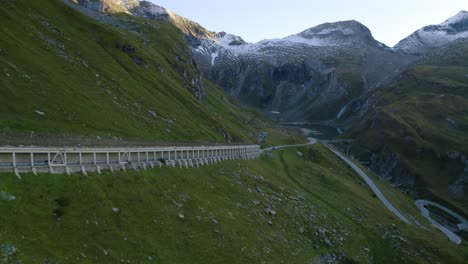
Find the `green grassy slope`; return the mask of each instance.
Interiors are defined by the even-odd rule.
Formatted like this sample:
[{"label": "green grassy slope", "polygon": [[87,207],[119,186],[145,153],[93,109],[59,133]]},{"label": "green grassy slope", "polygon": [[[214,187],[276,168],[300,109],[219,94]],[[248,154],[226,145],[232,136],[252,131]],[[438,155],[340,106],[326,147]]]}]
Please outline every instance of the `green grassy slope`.
[{"label": "green grassy slope", "polygon": [[[454,197],[448,194],[448,186],[460,179],[463,174],[464,166],[460,159],[452,160],[448,157],[447,153],[454,151],[467,155],[468,151],[468,55],[468,43],[459,43],[438,54],[433,54],[419,65],[410,69],[397,81],[380,90],[370,97],[371,101],[377,102],[376,107],[369,112],[364,120],[356,122],[345,137],[357,138],[353,145],[358,156],[363,160],[369,160],[372,152],[379,153],[385,149],[399,154],[404,168],[417,177],[416,185],[421,196],[443,202],[461,210],[468,216],[468,197],[465,190],[465,197]],[[446,53],[455,56],[445,56]]]},{"label": "green grassy slope", "polygon": [[[114,263],[122,261],[136,263],[311,263],[340,255],[341,263],[425,263],[438,261],[442,263],[462,263],[468,252],[466,245],[455,246],[436,230],[426,231],[399,222],[380,202],[352,171],[321,145],[311,147],[277,151],[272,156],[253,161],[231,161],[208,167],[190,170],[166,168],[139,172],[121,172],[113,174],[82,176],[42,175],[38,176],[26,175],[21,182],[13,175],[3,175],[0,184],[1,197],[15,196],[14,200],[0,202],[1,245],[5,248],[15,247],[16,252],[6,258],[10,260],[20,259],[24,263]],[[301,151],[305,156],[299,157],[296,151]],[[275,212],[267,212],[268,207]]]},{"label": "green grassy slope", "polygon": [[[216,88],[198,81],[199,74],[179,31],[169,24],[149,21],[124,15],[112,16],[118,21],[119,27],[111,27],[86,17],[59,1],[52,0],[30,1],[5,1],[0,7],[0,70],[0,129],[4,132],[14,131],[62,133],[95,136],[153,139],[179,141],[226,141],[227,132],[237,141],[248,141],[247,133],[251,128],[242,122],[247,119],[257,120],[258,115],[236,108],[237,116],[222,114],[231,111],[232,106],[221,99]],[[208,110],[209,105],[222,109],[218,115]],[[208,100],[197,100],[205,93]]]}]

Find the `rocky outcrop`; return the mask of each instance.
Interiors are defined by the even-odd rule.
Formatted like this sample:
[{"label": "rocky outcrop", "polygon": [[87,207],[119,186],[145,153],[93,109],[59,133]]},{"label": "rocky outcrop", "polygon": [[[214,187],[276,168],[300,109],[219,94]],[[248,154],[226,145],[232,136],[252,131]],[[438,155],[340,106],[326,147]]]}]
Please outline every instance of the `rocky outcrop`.
[{"label": "rocky outcrop", "polygon": [[91,10],[104,13],[125,13],[140,17],[146,18],[159,21],[164,21],[169,22],[181,30],[184,35],[200,38],[214,39],[215,33],[207,30],[198,24],[192,21],[180,16],[165,8],[154,4],[148,1],[130,0],[67,0],[74,2]]},{"label": "rocky outcrop", "polygon": [[220,64],[213,67],[207,75],[208,79],[212,80],[217,84],[225,89],[231,96],[236,98],[248,105],[258,108],[266,112],[274,111],[281,114],[281,118],[289,120],[302,120],[308,117],[309,114],[315,114],[322,107],[331,103],[336,103],[340,100],[344,99],[349,93],[345,87],[340,83],[335,69],[327,66],[317,61],[302,61],[286,63],[279,66],[272,65],[264,61],[254,61],[248,58],[239,58],[238,63],[234,64]]},{"label": "rocky outcrop", "polygon": [[416,184],[416,177],[410,173],[400,159],[400,155],[397,153],[392,151],[385,146],[380,152],[376,153],[372,153],[370,159],[368,163],[369,168],[377,174],[383,179],[391,182],[395,186],[403,190],[412,189]]},{"label": "rocky outcrop", "polygon": [[452,198],[460,200],[464,198],[465,196],[465,191],[466,187],[468,184],[468,160],[467,156],[457,151],[452,151],[448,153],[448,157],[453,160],[455,159],[459,159],[462,163],[464,167],[461,175],[460,178],[448,186],[447,191],[447,192]]},{"label": "rocky outcrop", "polygon": [[89,9],[100,12],[113,13],[126,13],[131,14],[131,10],[139,5],[139,0],[69,0],[86,7]]}]

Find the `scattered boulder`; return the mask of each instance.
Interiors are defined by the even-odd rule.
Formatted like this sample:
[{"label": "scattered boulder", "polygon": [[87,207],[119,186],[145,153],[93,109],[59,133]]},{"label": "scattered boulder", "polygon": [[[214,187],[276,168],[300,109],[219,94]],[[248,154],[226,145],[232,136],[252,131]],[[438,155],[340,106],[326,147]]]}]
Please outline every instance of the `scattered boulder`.
[{"label": "scattered boulder", "polygon": [[225,132],[227,133],[224,133],[224,137],[227,142],[231,142],[233,139],[230,133],[229,132]]},{"label": "scattered boulder", "polygon": [[127,53],[131,53],[135,51],[135,47],[130,44],[118,44],[117,46],[122,52]]},{"label": "scattered boulder", "polygon": [[298,232],[302,234],[305,232],[305,228],[302,226],[301,225],[298,229]]},{"label": "scattered boulder", "polygon": [[343,252],[336,253],[330,252],[331,253],[326,253],[322,254],[317,257],[315,257],[313,261],[312,261],[309,263],[325,264],[346,263],[343,261],[347,260],[346,254]]},{"label": "scattered boulder", "polygon": [[183,207],[183,204],[181,203],[175,202],[177,201],[172,201],[175,206],[179,208]]},{"label": "scattered boulder", "polygon": [[180,213],[178,213],[178,218],[180,219],[184,219],[185,218],[184,214]]},{"label": "scattered boulder", "polygon": [[139,65],[143,64],[143,60],[144,62],[143,58],[140,57],[135,55],[132,55],[131,58],[135,63]]},{"label": "scattered boulder", "polygon": [[305,199],[305,198],[304,194],[300,193],[297,195],[297,199],[301,201],[304,201]]},{"label": "scattered boulder", "polygon": [[149,114],[154,118],[157,118],[157,113],[155,111],[149,110],[148,109]]},{"label": "scattered boulder", "polygon": [[19,261],[15,262],[14,261],[18,252],[18,249],[15,247],[11,245],[6,244],[2,244],[1,246],[0,244],[0,254],[2,257],[2,263],[23,263]]},{"label": "scattered boulder", "polygon": [[42,116],[45,116],[45,113],[41,111],[37,110],[34,110],[35,113]]},{"label": "scattered boulder", "polygon": [[7,193],[3,191],[1,192],[0,193],[0,200],[5,201],[12,201],[16,199],[16,197]]},{"label": "scattered boulder", "polygon": [[112,211],[115,213],[117,213],[121,210],[120,209],[115,207],[113,209],[112,207]]},{"label": "scattered boulder", "polygon": [[258,142],[265,142],[265,139],[269,136],[269,132],[260,132],[262,133],[258,134],[257,138]]},{"label": "scattered boulder", "polygon": [[303,153],[298,151],[297,153],[296,151],[296,153],[298,157],[302,157],[305,155]]},{"label": "scattered boulder", "polygon": [[263,183],[265,180],[266,179],[262,176],[256,176],[255,179],[259,182]]},{"label": "scattered boulder", "polygon": [[333,243],[327,238],[325,238],[324,241],[325,245],[327,245],[329,247],[333,247]]},{"label": "scattered boulder", "polygon": [[278,213],[274,210],[270,208],[266,208],[268,209],[265,209],[265,213],[272,216],[276,216],[277,214]]}]

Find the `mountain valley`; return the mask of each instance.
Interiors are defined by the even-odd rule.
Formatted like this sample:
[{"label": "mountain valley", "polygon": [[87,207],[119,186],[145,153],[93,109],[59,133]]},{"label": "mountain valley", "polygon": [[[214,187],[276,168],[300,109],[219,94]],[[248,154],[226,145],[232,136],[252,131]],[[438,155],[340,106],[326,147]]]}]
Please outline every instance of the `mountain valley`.
[{"label": "mountain valley", "polygon": [[[36,175],[5,173],[0,181],[0,256],[2,263],[369,263],[463,263],[468,257],[468,230],[457,227],[457,221],[433,207],[430,214],[464,240],[458,245],[453,244],[422,215],[414,201],[424,199],[444,205],[468,220],[468,12],[462,11],[442,23],[421,28],[392,47],[379,42],[365,25],[354,20],[325,23],[286,37],[249,43],[241,37],[225,32],[216,32],[149,1],[127,0],[17,0],[3,2],[0,8],[0,92],[0,147],[111,147],[260,145],[261,158],[254,160],[229,160],[207,166],[147,168],[68,175],[49,173]],[[387,210],[355,169],[334,154],[334,150],[345,155],[361,169],[409,223],[403,221]]]}]

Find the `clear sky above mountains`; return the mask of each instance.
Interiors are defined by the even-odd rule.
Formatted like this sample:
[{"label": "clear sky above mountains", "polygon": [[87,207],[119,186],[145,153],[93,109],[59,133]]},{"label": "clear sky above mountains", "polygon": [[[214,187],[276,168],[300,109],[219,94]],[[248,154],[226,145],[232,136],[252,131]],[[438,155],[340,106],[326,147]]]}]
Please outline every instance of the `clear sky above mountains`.
[{"label": "clear sky above mountains", "polygon": [[355,19],[369,27],[376,39],[390,46],[394,45],[399,41],[423,26],[440,23],[460,11],[468,9],[468,0],[394,0],[390,1],[370,0],[290,0],[286,1],[268,0],[238,0],[234,1],[212,0],[149,0],[156,4],[167,8],[174,12],[197,22],[209,29],[215,31],[225,31],[242,37],[249,42],[256,42],[263,39],[280,38],[295,34],[322,23]]}]

